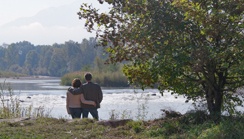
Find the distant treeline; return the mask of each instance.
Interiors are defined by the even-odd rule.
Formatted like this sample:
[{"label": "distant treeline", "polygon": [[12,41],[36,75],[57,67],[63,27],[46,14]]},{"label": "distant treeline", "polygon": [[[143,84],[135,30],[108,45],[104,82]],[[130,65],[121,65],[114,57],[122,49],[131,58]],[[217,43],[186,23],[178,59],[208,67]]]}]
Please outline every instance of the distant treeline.
[{"label": "distant treeline", "polygon": [[106,59],[108,55],[103,55],[103,49],[100,47],[93,48],[97,42],[93,37],[88,40],[84,38],[81,43],[76,42],[72,41],[65,42],[64,44],[42,45],[35,46],[29,42],[25,41],[17,43],[13,43],[5,47],[0,47],[0,70],[4,71],[8,71],[20,73],[30,75],[38,75],[55,76],[60,77],[68,73],[80,70],[87,67],[94,68],[99,65],[104,63],[98,63],[102,60]]}]

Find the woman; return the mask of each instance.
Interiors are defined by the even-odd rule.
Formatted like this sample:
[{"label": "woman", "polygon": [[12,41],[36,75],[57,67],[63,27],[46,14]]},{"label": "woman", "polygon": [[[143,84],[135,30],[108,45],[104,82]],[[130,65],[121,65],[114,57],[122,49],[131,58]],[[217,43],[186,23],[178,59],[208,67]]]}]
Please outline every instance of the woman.
[{"label": "woman", "polygon": [[[71,114],[73,120],[75,118],[80,118],[81,116],[82,110],[81,106],[81,102],[85,104],[92,105],[96,106],[96,103],[93,101],[85,100],[83,94],[75,95],[74,95],[69,92],[67,92],[66,106],[68,114]],[[80,79],[76,78],[72,81],[72,87],[76,89],[81,86],[81,82]]]}]

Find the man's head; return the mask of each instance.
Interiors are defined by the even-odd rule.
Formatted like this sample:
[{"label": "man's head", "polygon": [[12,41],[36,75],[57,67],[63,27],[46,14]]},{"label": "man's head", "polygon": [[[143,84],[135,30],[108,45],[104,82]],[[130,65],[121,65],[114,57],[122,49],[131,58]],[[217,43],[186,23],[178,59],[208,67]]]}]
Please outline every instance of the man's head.
[{"label": "man's head", "polygon": [[80,79],[76,78],[72,81],[72,86],[75,88],[77,88],[81,86],[81,82]]},{"label": "man's head", "polygon": [[87,81],[91,81],[92,77],[92,74],[88,72],[88,73],[85,74],[85,80]]}]

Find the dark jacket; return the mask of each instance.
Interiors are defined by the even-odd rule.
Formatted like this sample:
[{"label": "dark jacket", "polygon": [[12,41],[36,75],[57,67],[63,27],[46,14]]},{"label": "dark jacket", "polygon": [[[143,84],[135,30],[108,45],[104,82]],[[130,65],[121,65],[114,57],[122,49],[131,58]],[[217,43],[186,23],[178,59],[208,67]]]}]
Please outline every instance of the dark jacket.
[{"label": "dark jacket", "polygon": [[[84,97],[86,100],[90,100],[95,101],[97,106],[96,107],[96,108],[100,108],[100,104],[103,98],[103,94],[100,86],[97,84],[91,82],[87,82],[85,83],[78,89],[74,90],[73,88],[69,88],[68,91],[75,95],[80,94],[82,94],[83,92]],[[81,108],[95,108],[95,106],[91,105],[89,105],[81,103]]]}]

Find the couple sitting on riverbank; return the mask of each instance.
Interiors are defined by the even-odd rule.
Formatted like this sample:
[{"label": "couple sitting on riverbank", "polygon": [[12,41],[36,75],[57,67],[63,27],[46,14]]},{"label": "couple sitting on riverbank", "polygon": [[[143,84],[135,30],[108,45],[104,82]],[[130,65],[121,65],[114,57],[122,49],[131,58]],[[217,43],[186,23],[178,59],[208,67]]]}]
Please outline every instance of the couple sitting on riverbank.
[{"label": "couple sitting on riverbank", "polygon": [[100,104],[103,98],[103,94],[102,93],[101,88],[99,85],[92,82],[91,83],[92,77],[91,73],[86,73],[85,76],[86,83],[82,84],[81,83],[80,79],[76,78],[72,81],[72,87],[69,88],[67,92],[66,105],[67,111],[72,117],[72,119],[77,118],[81,118],[81,112],[82,114],[82,118],[87,118],[89,113],[93,116],[94,119],[98,120],[98,113],[97,109],[100,108]]}]

